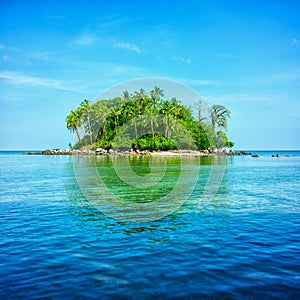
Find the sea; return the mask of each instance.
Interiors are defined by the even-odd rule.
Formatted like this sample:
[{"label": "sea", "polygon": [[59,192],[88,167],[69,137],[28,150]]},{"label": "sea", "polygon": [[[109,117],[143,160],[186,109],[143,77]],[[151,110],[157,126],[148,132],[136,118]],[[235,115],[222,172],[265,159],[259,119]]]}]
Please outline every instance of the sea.
[{"label": "sea", "polygon": [[24,155],[22,151],[0,151],[0,299],[300,299],[300,151],[254,151],[259,157],[246,156],[173,158],[141,158],[77,157],[58,155]]}]

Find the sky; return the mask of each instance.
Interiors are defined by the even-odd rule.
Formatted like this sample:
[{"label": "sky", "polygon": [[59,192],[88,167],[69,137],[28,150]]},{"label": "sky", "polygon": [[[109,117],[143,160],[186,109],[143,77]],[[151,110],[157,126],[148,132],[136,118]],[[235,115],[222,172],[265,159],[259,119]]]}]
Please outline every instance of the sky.
[{"label": "sky", "polygon": [[226,106],[231,112],[228,135],[235,143],[236,150],[300,149],[300,2],[296,0],[275,1],[232,1],[219,0],[189,1],[100,1],[30,1],[0,0],[0,7],[0,150],[40,150],[50,148],[66,149],[74,137],[66,128],[65,119],[69,111],[77,107],[85,99],[92,101],[103,92],[125,81],[146,77],[167,79],[178,82],[197,92],[209,105],[218,104]]}]

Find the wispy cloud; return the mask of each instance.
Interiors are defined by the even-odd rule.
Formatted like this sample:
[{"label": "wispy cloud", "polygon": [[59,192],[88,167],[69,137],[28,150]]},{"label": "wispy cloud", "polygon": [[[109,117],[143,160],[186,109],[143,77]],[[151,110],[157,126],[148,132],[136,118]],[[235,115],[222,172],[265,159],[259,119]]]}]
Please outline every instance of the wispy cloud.
[{"label": "wispy cloud", "polygon": [[268,102],[271,100],[270,96],[266,95],[245,94],[239,94],[241,93],[237,94],[221,96],[207,96],[204,98],[209,100],[212,99],[214,103],[216,101],[221,103],[225,102]]},{"label": "wispy cloud", "polygon": [[185,58],[181,56],[175,55],[176,56],[172,56],[172,59],[175,61],[181,62],[189,64],[191,64],[191,62],[192,62],[190,58]]},{"label": "wispy cloud", "polygon": [[239,60],[240,58],[238,56],[229,54],[221,53],[217,54],[215,54],[209,55],[212,57],[224,59]]},{"label": "wispy cloud", "polygon": [[37,87],[41,87],[54,89],[70,91],[76,92],[80,92],[82,91],[65,86],[63,81],[54,79],[52,79],[37,77],[23,74],[16,72],[11,72],[7,71],[7,72],[3,71],[5,72],[0,72],[0,79],[4,79],[13,84],[20,84],[33,86]]},{"label": "wispy cloud", "polygon": [[299,81],[300,77],[300,71],[297,67],[297,69],[291,69],[281,73],[276,73],[270,74],[264,78],[263,78],[257,82],[260,84],[271,84],[275,83],[279,84],[282,83]]},{"label": "wispy cloud", "polygon": [[84,34],[80,36],[76,41],[77,44],[83,45],[87,45],[91,44],[96,41],[96,37],[94,35],[90,34]]},{"label": "wispy cloud", "polygon": [[20,50],[18,48],[14,47],[7,46],[2,44],[0,44],[0,50],[4,50],[11,51],[19,52]]},{"label": "wispy cloud", "polygon": [[145,17],[130,18],[128,17],[120,17],[113,15],[107,15],[98,19],[98,28],[107,30],[108,29],[114,29],[118,27],[120,26],[118,25],[123,25],[127,23],[133,22],[137,22],[145,19]]},{"label": "wispy cloud", "polygon": [[24,102],[27,100],[23,97],[12,95],[1,95],[0,98],[0,103],[5,103],[14,105],[19,103]]},{"label": "wispy cloud", "polygon": [[136,45],[132,43],[124,42],[123,41],[121,42],[115,43],[113,46],[113,47],[133,51],[137,53],[140,53],[141,52],[140,48]]},{"label": "wispy cloud", "polygon": [[181,78],[177,80],[187,85],[196,86],[208,86],[215,85],[219,82],[217,81],[209,80],[197,79]]}]

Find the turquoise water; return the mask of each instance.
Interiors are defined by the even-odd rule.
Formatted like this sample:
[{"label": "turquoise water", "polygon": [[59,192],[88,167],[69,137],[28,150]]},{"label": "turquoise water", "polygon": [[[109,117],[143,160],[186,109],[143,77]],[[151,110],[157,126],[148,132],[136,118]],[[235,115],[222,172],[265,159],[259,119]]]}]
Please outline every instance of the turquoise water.
[{"label": "turquoise water", "polygon": [[[297,299],[300,295],[300,152],[281,152],[281,158],[271,158],[274,152],[260,152],[260,158],[244,156],[229,157],[221,160],[202,158],[200,176],[191,194],[185,197],[182,205],[163,218],[148,222],[126,222],[126,209],[118,211],[119,219],[102,213],[86,200],[74,174],[72,156],[38,156],[23,155],[19,152],[0,152],[0,299],[163,299],[167,298],[188,299],[194,298],[215,299]],[[134,192],[140,202],[148,203],[151,198],[147,193],[123,185],[114,176],[111,162],[100,158],[95,167],[104,177],[106,184],[124,199],[134,203]],[[202,205],[200,198],[212,169],[225,165],[222,181],[212,201]],[[169,193],[180,171],[178,163],[172,159],[167,163],[168,173],[155,189],[149,189],[156,198]],[[139,176],[146,176],[151,171],[147,160],[136,160],[130,164]],[[191,163],[187,168],[191,170],[196,167]]]}]

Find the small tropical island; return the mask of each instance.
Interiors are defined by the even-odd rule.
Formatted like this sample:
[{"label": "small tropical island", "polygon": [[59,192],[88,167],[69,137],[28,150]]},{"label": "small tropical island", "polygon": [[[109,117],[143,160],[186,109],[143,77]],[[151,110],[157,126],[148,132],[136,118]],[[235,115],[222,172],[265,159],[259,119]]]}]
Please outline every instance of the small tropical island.
[{"label": "small tropical island", "polygon": [[71,110],[66,119],[66,125],[69,130],[76,134],[77,140],[74,145],[69,144],[71,153],[94,153],[101,154],[117,152],[136,154],[142,154],[167,151],[171,153],[200,151],[205,153],[214,152],[229,152],[227,148],[232,148],[235,144],[227,138],[226,132],[228,127],[228,120],[231,111],[222,105],[212,105],[209,109],[209,113],[204,116],[201,106],[197,107],[196,113],[192,111],[192,108],[182,104],[176,97],[165,99],[163,90],[155,85],[149,96],[143,88],[130,94],[126,89],[121,96],[110,99],[104,99],[91,103],[87,100],[83,101],[78,108]]}]

